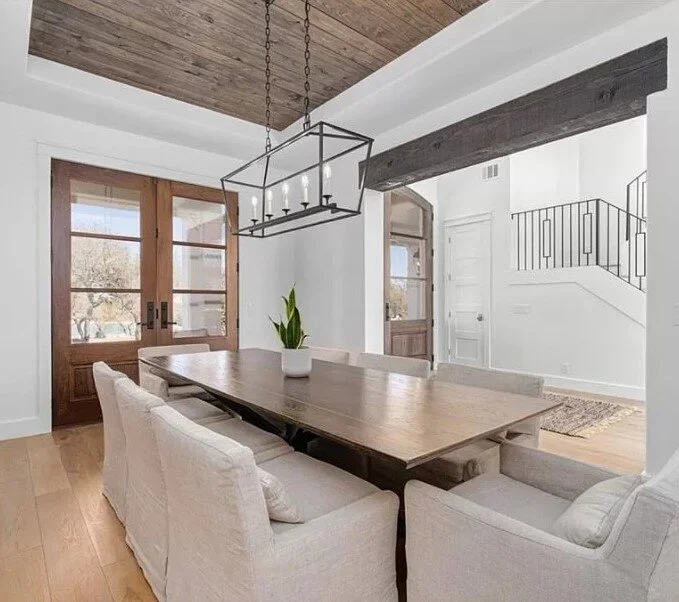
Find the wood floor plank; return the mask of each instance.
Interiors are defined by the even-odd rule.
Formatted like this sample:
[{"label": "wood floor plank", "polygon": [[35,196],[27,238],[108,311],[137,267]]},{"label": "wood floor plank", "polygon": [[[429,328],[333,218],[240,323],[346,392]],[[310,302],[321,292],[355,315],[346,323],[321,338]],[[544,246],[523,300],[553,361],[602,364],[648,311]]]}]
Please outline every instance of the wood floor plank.
[{"label": "wood floor plank", "polygon": [[133,557],[129,558],[104,567],[104,572],[115,602],[155,602],[156,599],[136,562]]},{"label": "wood floor plank", "polygon": [[47,434],[28,438],[26,442],[32,479],[36,497],[62,490],[66,490],[70,488],[69,482],[62,464],[59,452],[51,434]]},{"label": "wood floor plank", "polygon": [[26,442],[26,438],[0,441],[0,483],[23,480],[30,477],[30,473]]},{"label": "wood floor plank", "polygon": [[72,491],[68,489],[43,495],[37,498],[38,515],[42,534],[44,554],[52,599],[52,602],[110,602],[112,597],[87,530],[84,520]]},{"label": "wood floor plank", "polygon": [[104,566],[131,558],[132,554],[125,541],[125,530],[102,492],[103,438],[103,430],[100,424],[72,430],[68,436],[62,433],[56,441],[66,473],[81,511],[101,565]]},{"label": "wood floor plank", "polygon": [[26,478],[21,481],[12,481],[0,484],[0,559],[37,547],[41,546],[41,539],[32,484],[30,479]]},{"label": "wood floor plank", "polygon": [[50,602],[50,597],[43,555],[41,547],[36,547],[2,559],[0,563],[0,599],[10,602]]}]

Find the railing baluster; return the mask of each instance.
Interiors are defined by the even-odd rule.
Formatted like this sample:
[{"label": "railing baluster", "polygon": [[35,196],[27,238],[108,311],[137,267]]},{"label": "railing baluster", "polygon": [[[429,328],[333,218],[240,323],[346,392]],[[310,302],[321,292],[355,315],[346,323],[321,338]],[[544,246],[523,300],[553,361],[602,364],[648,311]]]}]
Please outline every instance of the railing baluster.
[{"label": "railing baluster", "polygon": [[617,245],[616,243],[617,251],[617,276],[620,277],[620,209],[616,207],[617,211],[617,228],[616,233]]},{"label": "railing baluster", "polygon": [[581,202],[578,202],[578,227],[577,231],[578,235],[578,266],[582,265],[581,264],[581,256],[582,252],[581,241],[581,224],[582,220],[581,215]]},{"label": "railing baluster", "polygon": [[542,226],[541,209],[538,209],[538,269],[541,269],[542,257]]},{"label": "railing baluster", "polygon": [[534,269],[534,210],[531,210],[531,269]]},{"label": "railing baluster", "polygon": [[527,213],[524,213],[524,270],[527,270]]},{"label": "railing baluster", "polygon": [[607,202],[606,207],[607,212],[606,229],[606,239],[607,251],[606,260],[607,264],[606,269],[610,271],[610,206]]},{"label": "railing baluster", "polygon": [[569,256],[570,258],[569,267],[573,267],[573,218],[572,220],[573,214],[573,207],[572,203],[569,207]]},{"label": "railing baluster", "polygon": [[563,269],[564,265],[564,205],[562,205],[561,208],[561,266]]}]

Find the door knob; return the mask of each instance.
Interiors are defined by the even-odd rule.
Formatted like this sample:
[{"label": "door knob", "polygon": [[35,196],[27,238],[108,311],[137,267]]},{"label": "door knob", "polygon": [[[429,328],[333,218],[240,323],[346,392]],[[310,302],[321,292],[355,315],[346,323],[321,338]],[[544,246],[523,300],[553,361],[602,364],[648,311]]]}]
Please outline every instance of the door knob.
[{"label": "door knob", "polygon": [[476,317],[476,319],[478,322],[482,322],[484,319],[484,317],[482,313],[478,313]]}]

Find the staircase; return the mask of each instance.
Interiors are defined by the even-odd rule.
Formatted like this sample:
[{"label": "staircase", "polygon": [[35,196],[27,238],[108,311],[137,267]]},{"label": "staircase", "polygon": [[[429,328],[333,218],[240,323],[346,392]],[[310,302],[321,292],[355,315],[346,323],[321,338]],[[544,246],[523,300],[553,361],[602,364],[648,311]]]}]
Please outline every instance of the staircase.
[{"label": "staircase", "polygon": [[646,171],[627,185],[627,200],[626,209],[622,209],[602,199],[591,199],[519,212],[512,214],[513,239],[515,243],[515,266],[518,271],[595,266],[603,269],[641,291],[646,291]]}]

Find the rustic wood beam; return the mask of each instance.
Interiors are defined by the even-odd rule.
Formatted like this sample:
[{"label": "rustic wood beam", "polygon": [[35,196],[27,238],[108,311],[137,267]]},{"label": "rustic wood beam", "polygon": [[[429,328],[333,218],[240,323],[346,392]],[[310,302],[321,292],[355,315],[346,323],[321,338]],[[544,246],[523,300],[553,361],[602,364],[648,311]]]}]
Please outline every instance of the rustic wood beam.
[{"label": "rustic wood beam", "polygon": [[[453,171],[644,114],[647,96],[667,87],[667,39],[662,39],[536,91],[371,157],[366,183],[368,188],[384,191]],[[361,174],[365,168],[363,161],[360,166]]]}]

